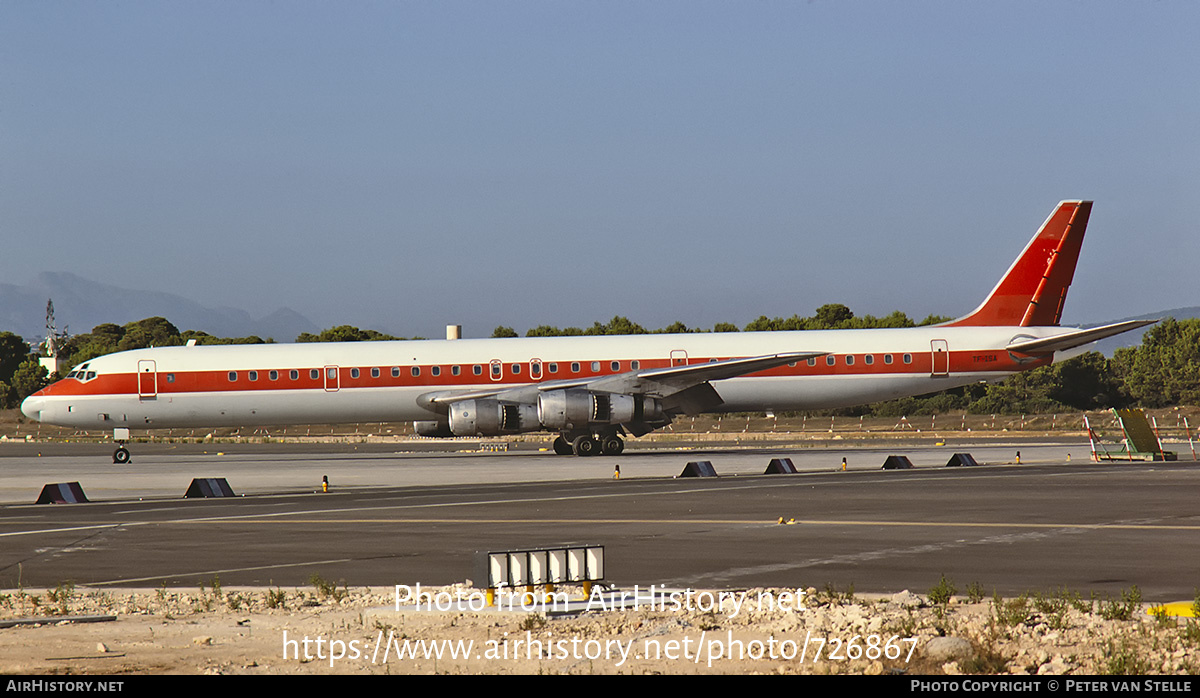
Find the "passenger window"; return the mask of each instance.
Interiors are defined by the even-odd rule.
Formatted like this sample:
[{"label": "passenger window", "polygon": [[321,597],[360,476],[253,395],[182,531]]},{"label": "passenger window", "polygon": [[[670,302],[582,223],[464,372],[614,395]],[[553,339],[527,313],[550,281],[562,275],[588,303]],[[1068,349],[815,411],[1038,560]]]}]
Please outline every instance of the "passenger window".
[{"label": "passenger window", "polygon": [[521,364],[511,364],[511,373],[514,375],[519,375],[521,372]]},{"label": "passenger window", "polygon": [[439,376],[440,374],[440,366],[434,366],[432,367],[431,368],[431,375],[434,376]]},{"label": "passenger window", "polygon": [[310,380],[320,380],[320,374],[319,370],[315,369],[310,369]]},{"label": "passenger window", "polygon": [[421,371],[419,366],[413,366],[411,369],[411,375],[415,377],[421,376],[420,375]]},{"label": "passenger window", "polygon": [[350,372],[351,376],[351,378],[355,379],[359,378],[360,374],[360,372],[358,368],[352,368]]},{"label": "passenger window", "polygon": [[258,372],[256,371],[250,371],[249,370],[248,375],[250,381],[257,381],[258,377]]},{"label": "passenger window", "polygon": [[235,382],[237,379],[237,372],[235,371],[230,371],[228,374],[228,380],[231,382]]},{"label": "passenger window", "polygon": [[461,367],[457,365],[455,365],[451,367],[451,371],[452,375],[456,376],[460,375],[461,371]]},{"label": "passenger window", "polygon": [[380,377],[380,369],[374,366],[371,370],[371,377],[376,379]]},{"label": "passenger window", "polygon": [[597,374],[600,370],[600,362],[596,361],[595,361],[591,363],[591,368],[592,372],[597,372]]},{"label": "passenger window", "polygon": [[874,360],[872,355],[869,354],[864,356],[864,360],[865,364],[869,365],[873,365]]},{"label": "passenger window", "polygon": [[175,381],[175,374],[171,373],[167,373],[167,382],[170,383],[174,383]]},{"label": "passenger window", "polygon": [[638,360],[634,360],[632,361],[631,362],[631,370],[639,370],[640,366],[640,362]]},{"label": "passenger window", "polygon": [[557,362],[552,362],[548,364],[548,373],[557,373],[558,367]]},{"label": "passenger window", "polygon": [[298,370],[290,370],[289,375],[290,379],[294,381],[294,380],[298,380],[299,374]]},{"label": "passenger window", "polygon": [[826,362],[828,366],[834,366],[836,362],[836,360],[835,356],[831,355],[830,355],[826,357]]},{"label": "passenger window", "polygon": [[612,372],[620,372],[620,361],[612,361],[610,365]]},{"label": "passenger window", "polygon": [[578,362],[572,362],[571,365],[571,372],[576,373],[580,372],[580,363]]},{"label": "passenger window", "polygon": [[911,364],[912,362],[912,355],[907,353],[903,355],[903,362],[906,364]]},{"label": "passenger window", "polygon": [[491,372],[493,377],[500,377],[502,373],[502,366],[498,363],[491,363]]},{"label": "passenger window", "polygon": [[540,377],[541,373],[541,365],[538,363],[531,363],[530,370],[531,376],[535,378]]},{"label": "passenger window", "polygon": [[269,379],[273,381],[278,380],[279,374],[277,370],[269,370]]},{"label": "passenger window", "polygon": [[338,378],[337,373],[337,369],[332,367],[327,369],[327,378],[330,380],[335,380]]},{"label": "passenger window", "polygon": [[810,358],[806,361],[810,367],[815,367],[816,365],[816,358],[814,357],[815,358]]},{"label": "passenger window", "polygon": [[846,365],[853,365],[855,362],[855,357],[852,355],[847,355],[845,358]]},{"label": "passenger window", "polygon": [[392,377],[397,378],[400,376],[400,368],[398,367],[392,367],[391,372]]},{"label": "passenger window", "polygon": [[885,354],[884,357],[884,363],[887,365],[891,365],[893,362],[893,358],[891,354]]},{"label": "passenger window", "polygon": [[482,366],[480,365],[474,365],[473,368],[473,373],[477,376],[482,375]]}]

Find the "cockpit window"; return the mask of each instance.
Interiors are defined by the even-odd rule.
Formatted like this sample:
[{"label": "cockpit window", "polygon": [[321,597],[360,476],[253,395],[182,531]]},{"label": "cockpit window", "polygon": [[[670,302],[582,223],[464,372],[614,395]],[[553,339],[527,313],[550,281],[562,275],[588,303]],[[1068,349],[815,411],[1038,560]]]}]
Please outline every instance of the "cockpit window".
[{"label": "cockpit window", "polygon": [[84,371],[88,364],[83,364],[67,374],[66,378],[73,378],[82,382],[90,381],[96,377],[97,373],[94,371]]}]

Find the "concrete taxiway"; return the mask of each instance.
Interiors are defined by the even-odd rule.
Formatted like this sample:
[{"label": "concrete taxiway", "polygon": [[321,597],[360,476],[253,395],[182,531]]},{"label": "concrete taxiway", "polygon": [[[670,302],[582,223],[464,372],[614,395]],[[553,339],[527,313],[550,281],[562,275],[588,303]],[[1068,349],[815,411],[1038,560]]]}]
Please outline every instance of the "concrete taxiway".
[{"label": "concrete taxiway", "polygon": [[[972,581],[1003,594],[1059,587],[1110,594],[1136,584],[1149,599],[1191,598],[1200,581],[1200,467],[1195,463],[1088,463],[1086,444],[1023,444],[885,447],[875,448],[629,453],[617,458],[564,458],[542,453],[476,454],[410,454],[342,449],[206,447],[175,452],[152,448],[135,450],[134,463],[116,466],[95,455],[0,455],[0,578],[0,587],[55,585],[66,581],[93,586],[197,585],[219,575],[222,585],[305,585],[313,574],[354,585],[445,584],[473,577],[475,551],[580,543],[606,546],[608,580],[623,586],[657,584],[692,587],[853,586],[859,592],[925,591],[945,575],[963,588]],[[93,504],[32,505],[43,483],[79,481]],[[225,477],[240,496],[232,499],[180,500],[191,477]],[[710,460],[722,478],[673,479],[688,460]],[[761,476],[770,457],[789,456],[803,473]],[[888,453],[906,454],[918,468],[905,471],[878,470]],[[970,452],[985,466],[947,469],[944,462],[956,451]],[[322,475],[330,476],[332,491],[318,494]],[[622,478],[611,479],[619,462]]]}]

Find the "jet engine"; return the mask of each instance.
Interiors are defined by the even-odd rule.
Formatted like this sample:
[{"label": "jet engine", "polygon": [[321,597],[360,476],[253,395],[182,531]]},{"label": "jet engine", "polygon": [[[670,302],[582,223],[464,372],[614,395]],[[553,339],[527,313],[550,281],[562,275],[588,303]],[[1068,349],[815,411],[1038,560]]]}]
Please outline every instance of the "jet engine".
[{"label": "jet engine", "polygon": [[663,417],[661,402],[656,398],[640,395],[592,392],[587,390],[570,389],[544,392],[538,396],[537,415],[542,426],[549,430],[567,430],[580,428],[592,424],[622,424],[660,421]]},{"label": "jet engine", "polygon": [[430,420],[413,421],[415,431],[418,435],[430,437],[449,437],[454,435],[446,421]]},{"label": "jet engine", "polygon": [[516,403],[502,402],[493,398],[484,398],[458,401],[451,404],[449,410],[449,427],[454,434],[460,436],[482,435],[489,436],[539,430],[541,427],[537,418],[537,407],[531,403]]}]

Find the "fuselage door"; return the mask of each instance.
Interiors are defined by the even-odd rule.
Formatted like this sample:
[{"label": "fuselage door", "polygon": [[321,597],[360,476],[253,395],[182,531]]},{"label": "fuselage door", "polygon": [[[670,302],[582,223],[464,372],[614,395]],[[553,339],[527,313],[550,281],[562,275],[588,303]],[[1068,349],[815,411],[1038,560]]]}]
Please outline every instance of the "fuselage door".
[{"label": "fuselage door", "polygon": [[688,358],[686,350],[672,350],[670,356],[672,366],[684,366],[688,365]]},{"label": "fuselage door", "polygon": [[949,375],[950,365],[950,356],[948,348],[948,341],[941,339],[931,340],[932,367],[931,372],[932,377],[944,377]]},{"label": "fuselage door", "polygon": [[538,381],[542,379],[542,363],[540,359],[536,358],[532,358],[530,361],[530,378],[534,381]]},{"label": "fuselage door", "polygon": [[492,381],[501,381],[503,377],[503,362],[499,359],[493,359],[489,361],[490,369],[490,377]]},{"label": "fuselage door", "polygon": [[328,365],[324,367],[324,388],[326,392],[335,392],[339,390],[339,373],[338,366],[334,365]]},{"label": "fuselage door", "polygon": [[155,400],[157,396],[157,380],[156,365],[154,360],[138,360],[138,392],[139,400]]}]

